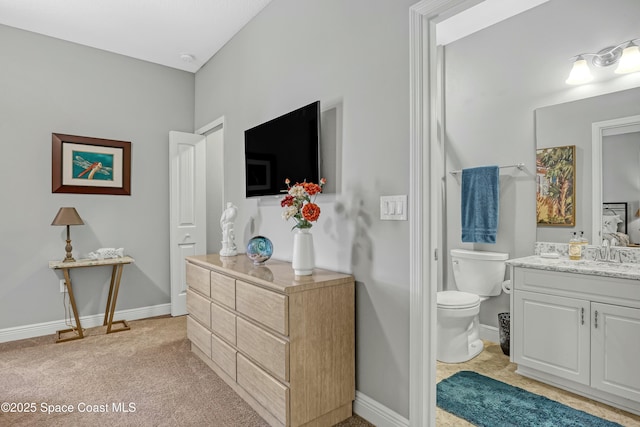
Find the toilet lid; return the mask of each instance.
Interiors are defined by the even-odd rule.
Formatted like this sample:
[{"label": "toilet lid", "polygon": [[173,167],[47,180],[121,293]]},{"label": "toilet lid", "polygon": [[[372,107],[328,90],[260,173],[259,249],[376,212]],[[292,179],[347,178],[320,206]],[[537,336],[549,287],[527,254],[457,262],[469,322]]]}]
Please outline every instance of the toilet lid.
[{"label": "toilet lid", "polygon": [[458,308],[467,308],[472,307],[480,303],[480,298],[478,295],[466,292],[456,291],[443,291],[441,292],[437,292],[437,305],[441,307]]}]

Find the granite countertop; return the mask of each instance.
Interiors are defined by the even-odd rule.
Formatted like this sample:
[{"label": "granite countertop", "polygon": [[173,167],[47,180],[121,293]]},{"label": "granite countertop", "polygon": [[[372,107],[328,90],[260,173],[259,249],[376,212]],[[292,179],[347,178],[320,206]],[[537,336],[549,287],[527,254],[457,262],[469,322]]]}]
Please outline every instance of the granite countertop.
[{"label": "granite countertop", "polygon": [[631,262],[627,263],[622,263],[586,260],[570,260],[566,255],[556,259],[550,258],[544,258],[538,255],[533,255],[526,257],[511,259],[506,262],[509,265],[520,267],[551,271],[563,272],[592,275],[624,279],[640,280],[640,264]]}]

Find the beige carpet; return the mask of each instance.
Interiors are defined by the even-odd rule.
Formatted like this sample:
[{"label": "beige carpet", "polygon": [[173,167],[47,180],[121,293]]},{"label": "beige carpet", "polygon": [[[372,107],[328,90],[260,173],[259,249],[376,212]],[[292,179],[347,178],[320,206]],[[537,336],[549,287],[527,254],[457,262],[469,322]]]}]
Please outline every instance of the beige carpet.
[{"label": "beige carpet", "polygon": [[[104,327],[88,329],[85,339],[56,344],[53,336],[49,336],[0,344],[0,402],[13,403],[13,409],[23,413],[0,411],[0,426],[94,426],[98,425],[121,426],[267,426],[266,422],[190,351],[189,342],[186,338],[186,317],[171,318],[167,317],[129,322],[132,330],[106,335]],[[361,418],[355,416],[344,422],[342,426],[372,426]],[[62,405],[66,405],[74,411],[69,413]]]}]

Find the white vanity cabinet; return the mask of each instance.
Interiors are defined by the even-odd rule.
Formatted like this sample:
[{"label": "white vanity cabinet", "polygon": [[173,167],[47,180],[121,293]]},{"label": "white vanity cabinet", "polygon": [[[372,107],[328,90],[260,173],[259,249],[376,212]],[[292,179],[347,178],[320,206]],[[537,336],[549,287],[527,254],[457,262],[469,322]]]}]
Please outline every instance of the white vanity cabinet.
[{"label": "white vanity cabinet", "polygon": [[522,366],[527,366],[583,384],[589,384],[590,376],[590,346],[589,301],[534,292],[516,290],[514,299],[513,334],[517,338],[514,343],[513,352],[514,362]]},{"label": "white vanity cabinet", "polygon": [[638,357],[640,353],[640,280],[635,280],[513,266],[512,272],[513,288],[512,296],[511,335],[512,361],[517,364],[519,373],[640,415],[640,365]]},{"label": "white vanity cabinet", "polygon": [[592,325],[591,341],[592,345],[591,376],[591,383],[592,387],[640,402],[640,309],[592,302],[591,306],[592,312]]}]

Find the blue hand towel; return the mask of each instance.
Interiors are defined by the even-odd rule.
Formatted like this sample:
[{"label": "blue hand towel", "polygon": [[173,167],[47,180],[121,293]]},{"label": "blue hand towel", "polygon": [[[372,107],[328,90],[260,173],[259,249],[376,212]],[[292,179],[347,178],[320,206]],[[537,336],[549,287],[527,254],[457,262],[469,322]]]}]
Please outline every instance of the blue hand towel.
[{"label": "blue hand towel", "polygon": [[499,166],[486,166],[467,169],[462,169],[461,204],[462,242],[483,243],[496,243],[496,238],[499,214]]}]

